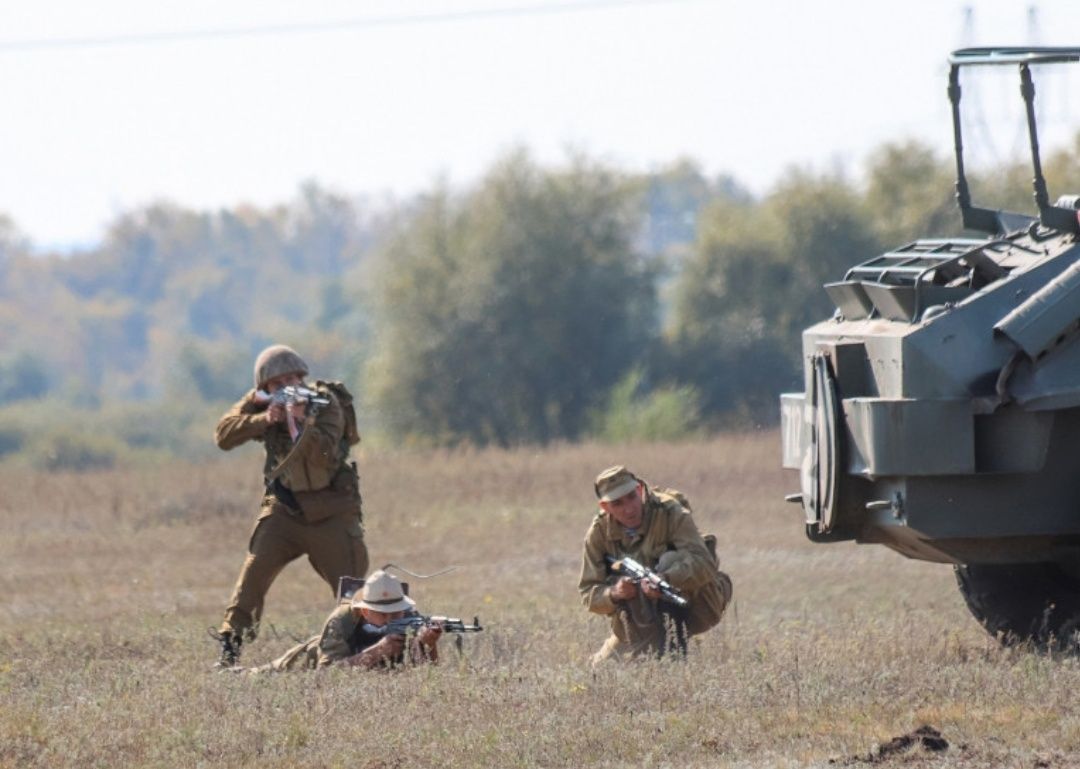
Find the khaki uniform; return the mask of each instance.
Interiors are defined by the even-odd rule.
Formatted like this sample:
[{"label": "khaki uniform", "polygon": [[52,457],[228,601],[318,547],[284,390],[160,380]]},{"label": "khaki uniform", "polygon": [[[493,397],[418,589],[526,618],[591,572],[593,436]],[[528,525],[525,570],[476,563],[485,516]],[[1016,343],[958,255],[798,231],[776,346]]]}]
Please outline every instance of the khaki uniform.
[{"label": "khaki uniform", "polygon": [[[361,627],[362,619],[357,619],[348,601],[336,608],[327,619],[321,633],[291,648],[282,655],[266,665],[250,669],[252,673],[279,672],[320,669],[362,653],[380,640],[382,636],[364,631]],[[408,640],[409,660],[411,664],[432,663],[437,661],[439,654],[424,649],[414,637]],[[404,665],[406,657],[404,653],[389,662],[377,662],[370,666],[381,669],[388,669]]]},{"label": "khaki uniform", "polygon": [[355,653],[352,649],[350,641],[359,625],[348,601],[337,607],[327,619],[321,632],[304,642],[293,647],[272,662],[256,670],[263,672],[271,671],[278,672],[326,667]]},{"label": "khaki uniform", "polygon": [[594,664],[610,657],[624,658],[662,649],[665,630],[655,601],[645,598],[641,591],[632,601],[614,602],[608,590],[619,578],[611,572],[603,556],[631,557],[645,566],[656,570],[689,600],[686,628],[688,635],[699,634],[718,623],[732,595],[732,585],[728,576],[719,570],[714,556],[699,532],[689,511],[674,496],[646,489],[642,524],[633,536],[602,511],[597,514],[585,537],[583,561],[579,590],[584,604],[590,611],[609,616],[613,633],[593,659]]},{"label": "khaki uniform", "polygon": [[274,488],[264,496],[245,560],[224,617],[221,633],[254,633],[261,618],[265,596],[274,579],[288,563],[304,554],[335,595],[340,576],[365,576],[369,559],[364,539],[359,483],[354,464],[348,463],[349,444],[345,437],[346,421],[344,410],[334,394],[319,382],[315,388],[331,402],[304,420],[299,438],[294,445],[285,423],[268,423],[266,406],[254,402],[252,389],[221,418],[216,429],[216,444],[225,451],[253,440],[265,444],[264,478],[275,479]]}]

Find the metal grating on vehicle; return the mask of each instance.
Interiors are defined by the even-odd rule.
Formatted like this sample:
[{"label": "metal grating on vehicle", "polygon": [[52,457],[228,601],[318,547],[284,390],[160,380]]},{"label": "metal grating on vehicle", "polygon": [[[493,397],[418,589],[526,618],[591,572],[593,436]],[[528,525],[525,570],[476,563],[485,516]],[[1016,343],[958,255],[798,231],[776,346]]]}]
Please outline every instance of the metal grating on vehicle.
[{"label": "metal grating on vehicle", "polygon": [[961,239],[944,240],[918,240],[899,249],[873,258],[850,269],[843,280],[878,283],[892,285],[916,285],[922,283],[937,285],[966,285],[974,289],[1005,276],[1006,270],[999,265],[992,255],[1002,256],[1011,246],[1010,242]]}]

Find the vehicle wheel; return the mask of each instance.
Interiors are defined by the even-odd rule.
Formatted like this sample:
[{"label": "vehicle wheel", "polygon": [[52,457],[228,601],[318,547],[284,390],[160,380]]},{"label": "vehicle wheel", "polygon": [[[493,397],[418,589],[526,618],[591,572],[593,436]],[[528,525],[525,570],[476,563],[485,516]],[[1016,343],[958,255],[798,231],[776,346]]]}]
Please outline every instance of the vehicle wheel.
[{"label": "vehicle wheel", "polygon": [[1054,563],[1018,564],[975,564],[954,567],[958,585],[970,611],[989,633],[1006,647],[1031,642],[1037,649],[1078,651],[1080,619],[1080,580]]}]

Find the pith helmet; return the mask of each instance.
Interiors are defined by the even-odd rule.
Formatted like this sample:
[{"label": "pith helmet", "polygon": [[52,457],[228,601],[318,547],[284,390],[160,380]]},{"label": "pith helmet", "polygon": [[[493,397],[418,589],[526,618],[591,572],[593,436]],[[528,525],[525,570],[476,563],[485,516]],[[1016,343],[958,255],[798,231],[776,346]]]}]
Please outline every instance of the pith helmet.
[{"label": "pith helmet", "polygon": [[635,490],[639,482],[635,475],[622,465],[606,469],[597,476],[594,486],[597,496],[601,502],[608,502],[626,495]]},{"label": "pith helmet", "polygon": [[366,580],[362,592],[354,595],[351,605],[355,608],[360,607],[379,612],[388,613],[412,610],[415,606],[415,602],[405,595],[401,581],[392,575],[382,570],[377,570]]},{"label": "pith helmet", "polygon": [[301,357],[290,347],[281,344],[268,347],[258,354],[254,366],[254,384],[257,389],[261,389],[266,382],[275,377],[292,373],[296,373],[305,376],[309,373],[309,369]]}]

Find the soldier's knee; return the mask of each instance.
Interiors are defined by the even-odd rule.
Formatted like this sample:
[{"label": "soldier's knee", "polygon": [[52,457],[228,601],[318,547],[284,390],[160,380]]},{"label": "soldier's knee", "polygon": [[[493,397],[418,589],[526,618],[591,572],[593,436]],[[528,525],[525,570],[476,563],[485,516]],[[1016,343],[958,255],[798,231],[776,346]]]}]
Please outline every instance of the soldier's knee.
[{"label": "soldier's knee", "polygon": [[597,652],[591,657],[590,664],[594,668],[609,661],[622,661],[627,655],[629,651],[629,645],[613,634],[608,638]]}]

